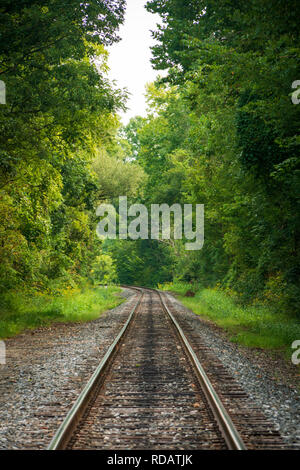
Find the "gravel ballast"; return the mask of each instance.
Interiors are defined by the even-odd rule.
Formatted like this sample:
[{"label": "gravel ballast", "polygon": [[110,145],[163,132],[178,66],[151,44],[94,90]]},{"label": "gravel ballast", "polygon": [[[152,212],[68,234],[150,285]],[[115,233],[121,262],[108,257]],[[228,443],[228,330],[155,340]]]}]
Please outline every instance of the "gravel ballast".
[{"label": "gravel ballast", "polygon": [[[46,449],[61,422],[126,320],[137,298],[137,293],[129,289],[124,289],[122,295],[127,297],[127,302],[103,314],[96,320],[81,324],[56,324],[46,328],[25,332],[17,337],[6,340],[6,365],[0,365],[0,449]],[[293,375],[289,372],[292,367],[279,358],[264,352],[250,350],[231,343],[224,332],[213,324],[201,318],[183,306],[173,295],[167,294],[169,301],[176,305],[176,309],[191,325],[236,380],[281,434],[290,449],[300,449],[300,398]]]},{"label": "gravel ballast", "polygon": [[45,449],[50,442],[52,437],[101,359],[127,319],[130,312],[137,298],[136,292],[124,288],[122,295],[128,298],[127,302],[103,314],[96,320],[87,323],[55,324],[50,327],[25,332],[17,337],[6,340],[6,365],[0,365],[0,449]]},{"label": "gravel ballast", "polygon": [[176,306],[176,310],[181,314],[201,337],[201,339],[219,359],[225,367],[233,376],[254,403],[260,407],[266,416],[274,425],[290,449],[300,449],[300,398],[295,377],[295,366],[287,364],[285,360],[262,351],[248,349],[230,342],[223,331],[212,323],[203,319],[185,307],[172,295],[168,292],[167,296],[170,302]]}]

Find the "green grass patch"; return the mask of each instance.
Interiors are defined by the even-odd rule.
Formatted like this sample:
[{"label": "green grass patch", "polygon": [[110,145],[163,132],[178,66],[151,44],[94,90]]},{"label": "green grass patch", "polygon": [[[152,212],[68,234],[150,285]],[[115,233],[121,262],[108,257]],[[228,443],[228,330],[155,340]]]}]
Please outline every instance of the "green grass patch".
[{"label": "green grass patch", "polygon": [[32,294],[19,292],[9,293],[2,296],[0,300],[0,338],[3,339],[16,335],[26,329],[32,329],[49,325],[54,322],[86,322],[98,318],[100,314],[109,309],[114,308],[125,300],[116,294],[120,292],[120,288],[114,286],[106,287],[86,288],[82,290],[66,290],[62,293],[56,296],[39,293]]},{"label": "green grass patch", "polygon": [[[182,282],[164,284],[159,286],[163,290],[173,291],[178,294],[179,300],[187,307],[199,315],[210,320],[231,334],[231,340],[235,342],[251,348],[258,348],[272,350],[284,350],[290,359],[292,351],[291,346],[293,341],[300,338],[300,327],[299,320],[288,315],[284,312],[278,313],[263,305],[244,306],[240,305],[230,296],[223,291],[216,289],[208,289]],[[184,294],[189,290],[195,292],[195,297],[184,297]]]}]

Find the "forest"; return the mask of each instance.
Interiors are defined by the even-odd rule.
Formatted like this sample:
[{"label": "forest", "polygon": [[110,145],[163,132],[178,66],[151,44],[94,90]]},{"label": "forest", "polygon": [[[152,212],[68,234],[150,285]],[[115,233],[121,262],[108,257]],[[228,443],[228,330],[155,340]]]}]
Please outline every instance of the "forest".
[{"label": "forest", "polygon": [[[173,288],[217,294],[251,313],[255,307],[268,309],[275,317],[284,314],[292,325],[299,323],[300,273],[300,175],[299,140],[300,110],[299,25],[300,3],[296,0],[149,0],[146,5],[147,11],[160,16],[161,22],[153,33],[156,43],[152,50],[152,65],[164,76],[147,85],[147,117],[136,116],[123,126],[118,114],[126,107],[127,91],[116,88],[108,78],[107,48],[119,40],[118,29],[124,20],[126,0],[92,0],[88,3],[80,1],[2,0],[0,8],[0,79],[6,86],[6,104],[0,104],[0,239],[0,275],[2,336],[19,332],[19,327],[5,328],[12,311],[15,324],[19,309],[25,316],[32,302],[56,301],[55,307],[45,313],[47,318],[61,316],[63,295],[88,296],[87,290],[93,286],[121,284]],[[119,196],[127,196],[129,204],[205,204],[205,236],[202,250],[186,251],[184,239],[156,240],[100,240],[96,232],[97,222],[96,209],[101,202],[117,206]],[[38,322],[43,322],[42,308],[33,307],[40,312]],[[26,299],[25,311],[18,305]]]}]

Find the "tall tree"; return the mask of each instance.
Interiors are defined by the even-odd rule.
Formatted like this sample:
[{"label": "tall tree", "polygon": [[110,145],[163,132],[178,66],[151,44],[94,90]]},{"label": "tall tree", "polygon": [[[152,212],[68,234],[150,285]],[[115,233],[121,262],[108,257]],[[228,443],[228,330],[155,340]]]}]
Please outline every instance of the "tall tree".
[{"label": "tall tree", "polygon": [[108,146],[115,131],[115,113],[123,104],[125,96],[119,89],[114,91],[106,76],[106,62],[107,54],[104,47],[119,39],[115,31],[123,20],[125,4],[123,0],[81,2],[76,0],[66,2],[58,0],[42,1],[14,1],[3,0],[0,9],[0,78],[5,82],[7,99],[6,104],[0,106],[0,166],[1,216],[0,245],[1,257],[5,260],[0,277],[1,288],[17,287],[20,283],[26,286],[46,286],[49,279],[64,275],[70,278],[87,272],[88,261],[99,244],[94,233],[96,222],[93,217],[94,205],[100,194],[99,186],[91,167],[91,161],[97,147]]}]

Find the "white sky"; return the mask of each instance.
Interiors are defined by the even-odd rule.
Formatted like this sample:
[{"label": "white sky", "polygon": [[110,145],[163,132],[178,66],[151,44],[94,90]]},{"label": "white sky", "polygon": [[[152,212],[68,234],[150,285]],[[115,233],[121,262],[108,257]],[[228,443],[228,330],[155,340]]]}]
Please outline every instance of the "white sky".
[{"label": "white sky", "polygon": [[148,13],[144,7],[146,0],[127,0],[127,4],[125,20],[118,33],[122,40],[108,48],[109,54],[108,66],[110,67],[109,78],[116,81],[118,87],[122,88],[126,87],[131,94],[127,102],[128,112],[120,114],[124,124],[127,124],[130,118],[137,115],[146,116],[146,104],[144,95],[146,83],[154,81],[159,72],[153,70],[150,62],[151,54],[150,48],[154,43],[150,30],[156,30],[156,25],[160,20],[159,15]]}]

